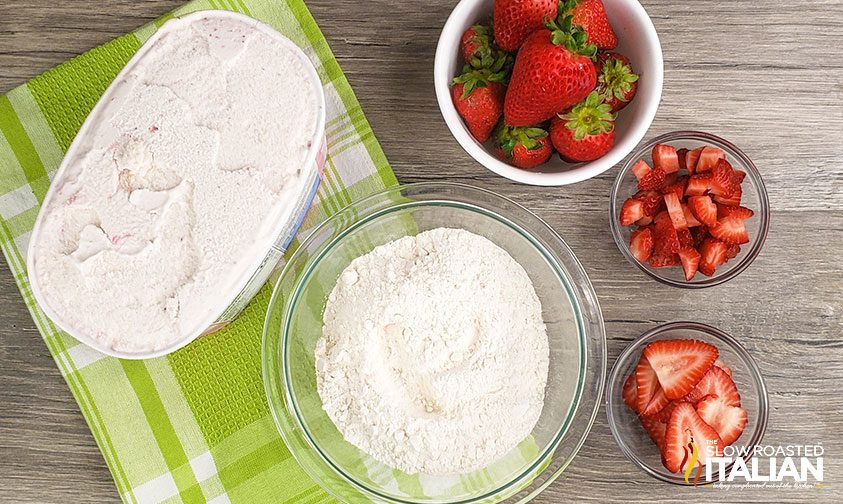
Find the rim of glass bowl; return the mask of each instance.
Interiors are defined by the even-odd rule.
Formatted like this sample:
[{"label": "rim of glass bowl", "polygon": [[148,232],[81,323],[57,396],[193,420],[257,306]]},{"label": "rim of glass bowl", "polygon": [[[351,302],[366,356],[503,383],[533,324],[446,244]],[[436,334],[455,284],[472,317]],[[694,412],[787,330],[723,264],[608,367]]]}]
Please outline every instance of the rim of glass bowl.
[{"label": "rim of glass bowl", "polygon": [[[664,284],[679,288],[698,289],[716,286],[731,280],[741,273],[757,258],[766,240],[769,228],[770,212],[768,195],[760,173],[749,157],[740,149],[729,141],[715,135],[703,132],[690,130],[681,130],[663,134],[644,143],[630,155],[614,181],[610,197],[610,226],[615,243],[627,260],[653,279]],[[672,142],[680,140],[695,140],[708,142],[724,149],[727,153],[741,162],[747,173],[747,177],[757,193],[760,207],[757,213],[760,219],[759,230],[748,253],[735,265],[723,273],[699,282],[690,282],[663,277],[637,260],[630,251],[628,245],[621,235],[620,227],[616,217],[618,213],[618,193],[622,181],[630,174],[633,164],[647,155],[655,144]]]},{"label": "rim of glass bowl", "polygon": [[[631,357],[637,355],[643,346],[669,331],[678,330],[688,330],[706,333],[723,343],[736,353],[748,367],[758,394],[759,423],[754,433],[746,445],[751,447],[758,446],[766,432],[769,414],[769,398],[763,376],[753,357],[734,337],[723,331],[707,324],[689,321],[679,321],[660,325],[644,333],[631,342],[618,357],[609,374],[605,401],[608,423],[613,436],[624,455],[639,468],[651,476],[662,481],[682,486],[688,486],[686,483],[666,476],[654,470],[638,456],[622,437],[612,414],[616,408],[625,407],[624,401],[614,402],[616,384],[622,384],[619,375]],[[733,464],[730,464],[726,468],[727,474]],[[701,486],[712,482],[699,482]]]},{"label": "rim of glass bowl", "polygon": [[[492,498],[512,498],[521,502],[531,499],[545,488],[561,474],[581,448],[595,420],[604,388],[607,363],[605,330],[597,297],[582,265],[564,241],[548,224],[520,204],[491,191],[459,183],[423,182],[392,187],[351,204],[318,226],[302,243],[286,265],[276,283],[265,322],[263,338],[263,372],[265,389],[276,426],[296,459],[312,479],[329,492],[340,498],[307,461],[302,459],[288,429],[295,428],[302,432],[307,445],[332,472],[365,496],[397,502],[417,502],[386,495],[361,483],[349,475],[319,448],[304,425],[291,391],[289,369],[287,365],[287,339],[289,331],[289,313],[295,308],[301,288],[325,255],[346,236],[363,225],[392,212],[416,206],[445,205],[468,209],[498,220],[508,226],[530,242],[546,260],[566,289],[576,316],[580,348],[580,372],[573,405],[552,441],[530,466],[506,483],[483,495],[466,500],[445,502],[474,502]],[[548,248],[522,226],[498,212],[484,207],[477,201],[483,198],[490,199],[519,213],[518,218],[527,218],[554,247]],[[291,294],[283,303],[280,328],[273,328],[273,313],[280,302],[279,286],[286,275],[297,270]],[[586,420],[579,438],[566,456],[550,460],[576,421]],[[599,358],[593,374],[589,375],[587,358],[590,346],[594,346]],[[340,222],[340,229],[321,243],[317,242],[320,232]],[[596,380],[597,393],[592,396],[584,393],[589,379]],[[595,324],[596,341],[590,341],[585,331],[588,324]],[[405,196],[421,196],[425,199],[399,203],[398,199]],[[283,369],[283,387],[278,382],[277,369]],[[304,251],[313,248],[315,243],[318,250],[306,255]],[[294,266],[303,260],[304,269]],[[432,498],[420,502],[435,502]],[[277,397],[279,391],[284,397]]]}]

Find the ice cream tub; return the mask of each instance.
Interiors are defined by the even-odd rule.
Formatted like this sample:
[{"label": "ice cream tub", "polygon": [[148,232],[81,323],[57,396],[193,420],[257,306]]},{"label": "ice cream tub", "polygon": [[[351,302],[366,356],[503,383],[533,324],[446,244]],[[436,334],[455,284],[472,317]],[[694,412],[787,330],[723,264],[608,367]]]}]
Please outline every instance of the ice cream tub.
[{"label": "ice cream tub", "polygon": [[242,14],[216,10],[197,12],[167,21],[140,49],[113,81],[86,119],[55,174],[29,241],[27,265],[32,292],[40,307],[55,324],[81,342],[105,354],[128,359],[146,359],[171,353],[201,336],[216,332],[235,319],[277,268],[315,198],[327,154],[324,92],[313,64],[300,48],[270,27]]}]

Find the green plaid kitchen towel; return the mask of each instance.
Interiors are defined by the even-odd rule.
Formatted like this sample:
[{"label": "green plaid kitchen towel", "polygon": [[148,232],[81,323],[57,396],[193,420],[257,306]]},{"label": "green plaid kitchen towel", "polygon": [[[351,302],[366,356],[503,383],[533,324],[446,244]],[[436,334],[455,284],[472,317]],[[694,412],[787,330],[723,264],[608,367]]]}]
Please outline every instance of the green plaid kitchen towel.
[{"label": "green plaid kitchen towel", "polygon": [[348,83],[313,18],[301,0],[195,0],[159,20],[79,56],[0,97],[0,245],[24,299],[50,351],[74,395],[112,473],[120,495],[126,503],[174,502],[253,503],[270,502],[316,503],[331,500],[297,465],[277,432],[267,406],[262,383],[260,359],[261,329],[271,289],[267,284],[238,319],[227,328],[166,357],[144,361],[126,361],[104,356],[64,334],[39,310],[30,291],[24,256],[32,227],[55,170],[82,123],[106,87],[137,49],[167,18],[198,10],[223,9],[238,11],[269,24],[302,47],[314,63],[324,85],[328,112],[327,131],[328,157],[319,194],[302,227],[302,235],[349,202],[397,182]]}]

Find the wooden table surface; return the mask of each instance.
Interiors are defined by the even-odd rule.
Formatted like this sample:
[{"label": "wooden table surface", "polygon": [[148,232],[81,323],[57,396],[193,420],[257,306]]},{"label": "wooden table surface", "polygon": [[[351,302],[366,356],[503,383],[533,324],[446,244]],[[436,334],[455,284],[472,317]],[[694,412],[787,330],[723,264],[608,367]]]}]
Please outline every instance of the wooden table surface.
[{"label": "wooden table surface", "polygon": [[[822,444],[825,449],[825,487],[806,490],[693,490],[656,483],[621,456],[611,436],[602,407],[587,442],[571,466],[535,502],[592,501],[712,500],[750,502],[842,502],[843,498],[843,269],[843,21],[843,0],[803,0],[755,2],[642,0],[659,33],[664,51],[665,81],[662,105],[646,138],[676,129],[700,129],[724,136],[739,146],[756,162],[766,181],[772,205],[772,222],[765,250],[747,271],[726,285],[693,293],[658,285],[628,264],[614,245],[608,227],[608,195],[615,170],[574,186],[555,188],[527,187],[497,177],[474,162],[453,140],[438,112],[432,84],[433,53],[439,32],[456,0],[401,2],[390,0],[309,0],[308,6],[324,31],[400,181],[447,180],[472,183],[505,194],[533,209],[563,236],[583,262],[599,296],[606,322],[610,366],[631,339],[662,322],[687,319],[708,322],[738,337],[759,363],[769,388],[771,409],[766,444]],[[0,502],[118,502],[112,479],[77,406],[31,320],[5,262],[0,259]],[[178,6],[182,0],[6,0],[0,3],[0,92],[4,92],[71,57],[130,30]],[[390,22],[378,20],[391,13]]]}]

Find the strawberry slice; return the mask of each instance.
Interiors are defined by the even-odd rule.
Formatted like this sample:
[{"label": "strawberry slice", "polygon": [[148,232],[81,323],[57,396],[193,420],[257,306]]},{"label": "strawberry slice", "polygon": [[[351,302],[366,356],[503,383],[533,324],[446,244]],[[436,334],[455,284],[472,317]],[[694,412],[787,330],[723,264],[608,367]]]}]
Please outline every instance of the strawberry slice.
[{"label": "strawberry slice", "polygon": [[711,184],[711,174],[704,174],[700,175],[694,175],[689,178],[684,195],[691,196],[698,196],[706,194]]},{"label": "strawberry slice", "polygon": [[641,416],[640,419],[642,425],[658,448],[661,450],[663,448],[666,429],[666,423],[659,421],[659,419],[654,416]]},{"label": "strawberry slice", "polygon": [[711,177],[710,192],[715,195],[727,198],[732,196],[739,187],[739,185],[732,174],[732,166],[724,159],[719,159],[711,172]]},{"label": "strawberry slice", "polygon": [[653,218],[645,215],[645,216],[635,222],[635,224],[639,227],[644,227],[648,226],[653,222]]},{"label": "strawberry slice", "polygon": [[647,359],[642,355],[635,369],[635,376],[637,395],[636,399],[637,411],[641,412],[645,410],[660,388],[657,376],[654,370]]},{"label": "strawberry slice", "polygon": [[687,156],[690,150],[686,148],[677,149],[677,153],[679,164],[679,168],[687,170]]},{"label": "strawberry slice", "polygon": [[696,404],[698,402],[706,396],[711,395],[716,396],[726,404],[730,406],[741,406],[740,395],[737,388],[730,375],[724,370],[717,366],[713,366],[708,371],[690,392],[684,397],[684,401]]},{"label": "strawberry slice", "polygon": [[662,144],[657,144],[653,147],[652,154],[652,158],[655,168],[662,169],[666,174],[678,172],[679,168],[679,160],[677,151],[673,146]]},{"label": "strawberry slice", "polygon": [[694,247],[694,240],[692,235],[689,229],[685,229],[681,230],[678,230],[677,233],[680,245],[680,249],[686,247]]},{"label": "strawberry slice", "polygon": [[655,415],[652,415],[659,421],[666,424],[669,420],[670,416],[677,405],[683,402],[687,402],[683,399],[679,399],[671,401]]},{"label": "strawberry slice", "polygon": [[649,227],[642,227],[633,232],[630,237],[630,251],[635,258],[641,262],[646,262],[652,254],[654,246],[654,239],[653,230]]},{"label": "strawberry slice", "polygon": [[713,365],[721,369],[727,374],[728,374],[730,378],[732,376],[732,372],[731,368],[727,366],[724,362],[719,359],[717,359]]},{"label": "strawberry slice", "polygon": [[701,259],[699,267],[700,272],[707,276],[713,276],[717,267],[725,263],[727,246],[724,242],[713,238],[706,238],[702,243],[699,250],[701,255]]},{"label": "strawberry slice", "polygon": [[677,266],[681,263],[679,257],[677,253],[672,253],[656,252],[649,258],[648,262],[650,266],[656,268]]},{"label": "strawberry slice", "polygon": [[682,206],[683,213],[687,224],[689,228],[696,227],[702,225],[702,224],[694,215],[692,211],[689,206],[683,203]]},{"label": "strawberry slice", "polygon": [[693,196],[688,199],[689,207],[698,221],[708,226],[714,226],[717,222],[717,207],[709,196]]},{"label": "strawberry slice", "polygon": [[658,381],[668,399],[677,399],[683,397],[690,392],[712,366],[719,353],[716,347],[703,341],[688,339],[677,339],[655,341],[647,345],[642,353],[658,377]]},{"label": "strawberry slice", "polygon": [[696,406],[696,411],[702,420],[716,430],[725,445],[729,445],[735,442],[740,437],[744,430],[747,423],[748,415],[746,410],[740,407],[726,404],[718,397],[709,395],[699,401]]},{"label": "strawberry slice", "polygon": [[619,218],[621,225],[626,226],[633,224],[636,221],[644,217],[644,203],[640,200],[633,198],[629,198],[624,203],[621,210]]},{"label": "strawberry slice", "polygon": [[696,171],[696,167],[701,153],[704,147],[699,147],[688,152],[686,159],[686,166],[688,173],[693,175]]},{"label": "strawberry slice", "polygon": [[705,239],[711,237],[707,226],[701,225],[700,227],[691,229],[692,235],[694,239],[694,245],[698,250]]},{"label": "strawberry slice", "polygon": [[717,204],[717,219],[723,219],[724,217],[733,216],[743,220],[745,220],[754,216],[754,212],[749,208],[741,206],[734,206],[719,204]]},{"label": "strawberry slice", "polygon": [[693,442],[698,455],[698,464],[702,466],[706,465],[710,456],[721,456],[725,445],[716,430],[703,421],[691,404],[685,403],[680,403],[673,410],[667,424],[662,452],[662,460],[665,467],[672,472],[679,472],[683,470],[686,462],[690,457],[691,452],[690,443]]},{"label": "strawberry slice", "polygon": [[669,216],[675,229],[680,230],[689,228],[686,222],[680,201],[676,194],[672,192],[664,195],[665,202]]},{"label": "strawberry slice", "polygon": [[725,159],[725,152],[720,148],[709,146],[707,146],[702,149],[695,167],[695,173],[699,173],[711,170],[716,164],[719,159]]},{"label": "strawberry slice", "polygon": [[686,281],[692,280],[698,269],[700,261],[700,253],[692,246],[684,246],[678,253],[685,275]]},{"label": "strawberry slice", "polygon": [[645,216],[653,217],[657,212],[661,210],[664,204],[664,200],[662,194],[657,191],[639,191],[633,195],[633,198],[640,200],[644,203],[644,212]]},{"label": "strawberry slice", "polygon": [[745,178],[746,177],[746,173],[744,171],[740,170],[733,170],[733,175],[739,184],[741,184]]},{"label": "strawberry slice", "polygon": [[669,179],[672,175],[668,175],[668,180],[666,180],[666,185],[661,190],[662,194],[667,194],[674,193],[680,200],[684,196],[688,180],[688,176],[676,176],[675,174],[671,174],[676,177],[675,180],[671,181]]},{"label": "strawberry slice", "polygon": [[644,160],[639,160],[632,166],[631,170],[636,177],[639,182],[643,180],[647,175],[649,175],[652,169]]},{"label": "strawberry slice", "polygon": [[728,216],[716,222],[716,224],[710,227],[710,232],[712,236],[728,244],[744,244],[750,241],[749,236],[742,219],[736,216]]},{"label": "strawberry slice", "polygon": [[741,202],[742,196],[742,190],[739,185],[731,197],[728,197],[716,195],[712,197],[713,201],[724,205],[735,206],[739,206]]},{"label": "strawberry slice", "polygon": [[622,393],[623,400],[625,404],[634,411],[638,412],[637,403],[637,391],[635,378],[635,374],[630,374],[624,383]]},{"label": "strawberry slice", "polygon": [[655,168],[640,180],[638,186],[638,190],[659,190],[665,186],[666,180],[666,174],[661,168]]},{"label": "strawberry slice", "polygon": [[735,258],[740,253],[741,249],[742,248],[738,245],[736,244],[732,244],[727,247],[726,254],[727,260]]},{"label": "strawberry slice", "polygon": [[654,237],[655,243],[654,254],[666,256],[678,253],[680,246],[677,233],[669,214],[667,211],[662,211],[654,217]]},{"label": "strawberry slice", "polygon": [[665,407],[669,404],[670,400],[666,396],[664,391],[660,386],[656,390],[654,395],[644,410],[641,411],[641,415],[653,415],[658,413]]}]

